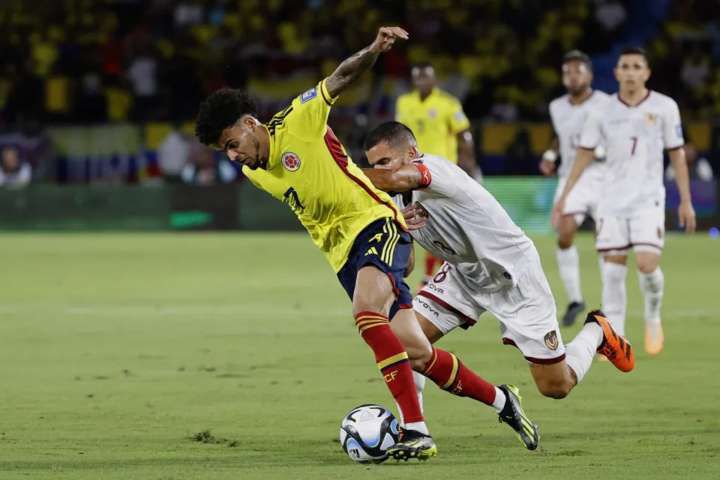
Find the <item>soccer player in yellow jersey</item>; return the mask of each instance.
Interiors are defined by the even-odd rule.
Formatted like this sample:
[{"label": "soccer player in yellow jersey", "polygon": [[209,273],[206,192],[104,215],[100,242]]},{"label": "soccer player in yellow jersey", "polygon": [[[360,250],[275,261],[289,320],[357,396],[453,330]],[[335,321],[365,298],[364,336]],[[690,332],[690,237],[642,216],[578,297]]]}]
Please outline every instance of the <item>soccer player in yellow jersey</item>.
[{"label": "soccer player in yellow jersey", "polygon": [[[201,104],[197,119],[196,134],[201,142],[224,151],[230,159],[242,165],[243,173],[257,186],[289,206],[310,234],[315,244],[323,251],[353,303],[353,315],[360,334],[373,351],[379,369],[402,414],[404,424],[399,442],[388,450],[388,455],[400,461],[411,458],[426,459],[436,454],[437,449],[425,423],[415,390],[412,369],[423,371],[431,361],[433,350],[415,319],[409,289],[403,278],[412,250],[411,240],[403,217],[388,195],[375,187],[350,158],[326,122],[332,105],[340,93],[363,72],[372,66],[381,52],[389,50],[397,39],[408,39],[408,32],[398,27],[381,27],[373,43],[342,62],[332,74],[317,85],[294,99],[290,105],[262,125],[254,115],[254,109],[246,94],[238,90],[224,89],[214,92]],[[464,366],[458,361],[449,366],[453,372],[438,372],[446,377]],[[408,352],[397,337],[412,339],[412,347]],[[439,377],[428,375],[433,381],[440,382]]]},{"label": "soccer player in yellow jersey", "polygon": [[[447,159],[457,164],[473,178],[480,178],[480,172],[475,161],[473,139],[470,129],[470,123],[463,110],[460,101],[450,94],[438,88],[434,68],[427,62],[412,67],[411,74],[414,90],[397,98],[395,120],[408,126],[414,133],[421,151]],[[422,285],[427,283],[435,272],[435,267],[442,262],[427,251],[425,259],[425,277]]]}]

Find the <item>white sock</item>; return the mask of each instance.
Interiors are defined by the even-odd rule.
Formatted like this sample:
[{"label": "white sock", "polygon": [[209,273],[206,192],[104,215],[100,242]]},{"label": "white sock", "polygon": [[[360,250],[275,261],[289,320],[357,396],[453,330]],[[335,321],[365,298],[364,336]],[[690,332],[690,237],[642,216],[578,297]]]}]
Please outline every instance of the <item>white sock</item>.
[{"label": "white sock", "polygon": [[410,422],[405,425],[405,429],[408,430],[413,430],[417,431],[426,435],[429,435],[429,431],[424,421],[420,421],[422,422]]},{"label": "white sock", "polygon": [[[423,393],[426,381],[426,377],[423,375],[413,370],[413,377],[421,413],[424,413],[423,402]],[[399,406],[396,401],[396,403],[398,414],[398,420],[400,425],[404,427],[404,421],[401,410]]]},{"label": "white sock", "polygon": [[581,289],[579,266],[579,256],[576,248],[574,245],[566,249],[557,248],[556,255],[559,268],[559,272],[567,293],[568,298],[570,302],[582,302],[583,300]]},{"label": "white sock", "polygon": [[494,400],[492,406],[496,411],[498,413],[500,413],[506,404],[507,398],[504,392],[497,387],[495,387],[495,391],[496,395]]},{"label": "white sock", "polygon": [[605,262],[602,272],[603,276],[602,301],[602,309],[612,326],[618,334],[624,335],[625,329],[625,321],[627,297],[626,296],[626,286],[625,282],[627,270],[627,266],[609,262]]},{"label": "white sock", "polygon": [[664,292],[664,275],[659,266],[652,273],[643,273],[638,270],[638,276],[640,287],[643,293],[644,298],[645,310],[644,314],[646,324],[651,325],[658,325],[661,321],[661,317],[660,313],[662,304],[662,300]]},{"label": "white sock", "polygon": [[566,347],[566,361],[568,366],[572,369],[576,376],[578,384],[580,383],[590,368],[598,347],[599,347],[603,339],[603,332],[601,327],[595,323],[591,322],[584,325],[582,329]]}]

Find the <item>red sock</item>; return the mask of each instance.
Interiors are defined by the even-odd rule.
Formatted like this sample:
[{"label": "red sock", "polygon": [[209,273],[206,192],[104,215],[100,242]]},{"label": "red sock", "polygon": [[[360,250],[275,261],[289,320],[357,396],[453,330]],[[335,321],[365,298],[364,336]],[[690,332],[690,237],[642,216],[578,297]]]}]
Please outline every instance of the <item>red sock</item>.
[{"label": "red sock", "polygon": [[444,390],[456,395],[464,397],[469,397],[491,406],[494,401],[496,393],[494,385],[491,384],[479,377],[473,372],[462,364],[454,354],[448,352],[437,348],[433,348],[433,354],[423,374],[434,382]]},{"label": "red sock", "polygon": [[400,408],[405,423],[424,421],[416,393],[414,380],[407,353],[399,340],[391,329],[386,316],[379,313],[366,311],[358,313],[355,317],[355,322],[362,337],[374,352],[378,367],[383,375],[387,386]]}]

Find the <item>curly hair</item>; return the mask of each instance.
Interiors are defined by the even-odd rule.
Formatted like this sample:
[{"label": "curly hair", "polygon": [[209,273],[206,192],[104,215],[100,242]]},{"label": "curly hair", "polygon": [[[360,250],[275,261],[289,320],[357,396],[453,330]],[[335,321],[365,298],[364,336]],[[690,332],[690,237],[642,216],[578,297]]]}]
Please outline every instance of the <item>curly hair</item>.
[{"label": "curly hair", "polygon": [[208,145],[216,143],[225,129],[235,124],[244,114],[256,115],[256,109],[254,103],[247,93],[237,89],[223,88],[212,93],[200,104],[196,121],[195,134],[201,143]]}]

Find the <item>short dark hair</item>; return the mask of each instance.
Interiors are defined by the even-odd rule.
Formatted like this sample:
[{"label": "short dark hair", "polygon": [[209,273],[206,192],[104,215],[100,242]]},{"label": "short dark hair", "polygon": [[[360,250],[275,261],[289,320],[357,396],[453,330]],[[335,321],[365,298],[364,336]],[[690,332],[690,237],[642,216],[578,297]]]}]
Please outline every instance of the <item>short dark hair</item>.
[{"label": "short dark hair", "polygon": [[574,61],[578,61],[586,65],[587,68],[592,72],[592,62],[589,56],[585,53],[579,50],[575,49],[566,53],[563,57],[562,65],[563,65],[569,62]]},{"label": "short dark hair", "polygon": [[244,114],[256,115],[256,110],[254,102],[248,94],[238,89],[223,88],[212,93],[200,104],[196,120],[195,133],[200,142],[206,145],[211,145],[217,142],[223,131],[235,124]]},{"label": "short dark hair", "polygon": [[366,136],[363,147],[366,152],[381,142],[387,142],[392,145],[393,145],[402,140],[407,140],[413,143],[417,143],[415,137],[412,131],[402,123],[394,121],[389,121],[379,125]]},{"label": "short dark hair", "polygon": [[649,67],[649,61],[647,53],[645,49],[641,47],[637,46],[628,46],[630,47],[625,47],[620,51],[620,56],[626,55],[630,55],[634,54],[643,56]]}]

